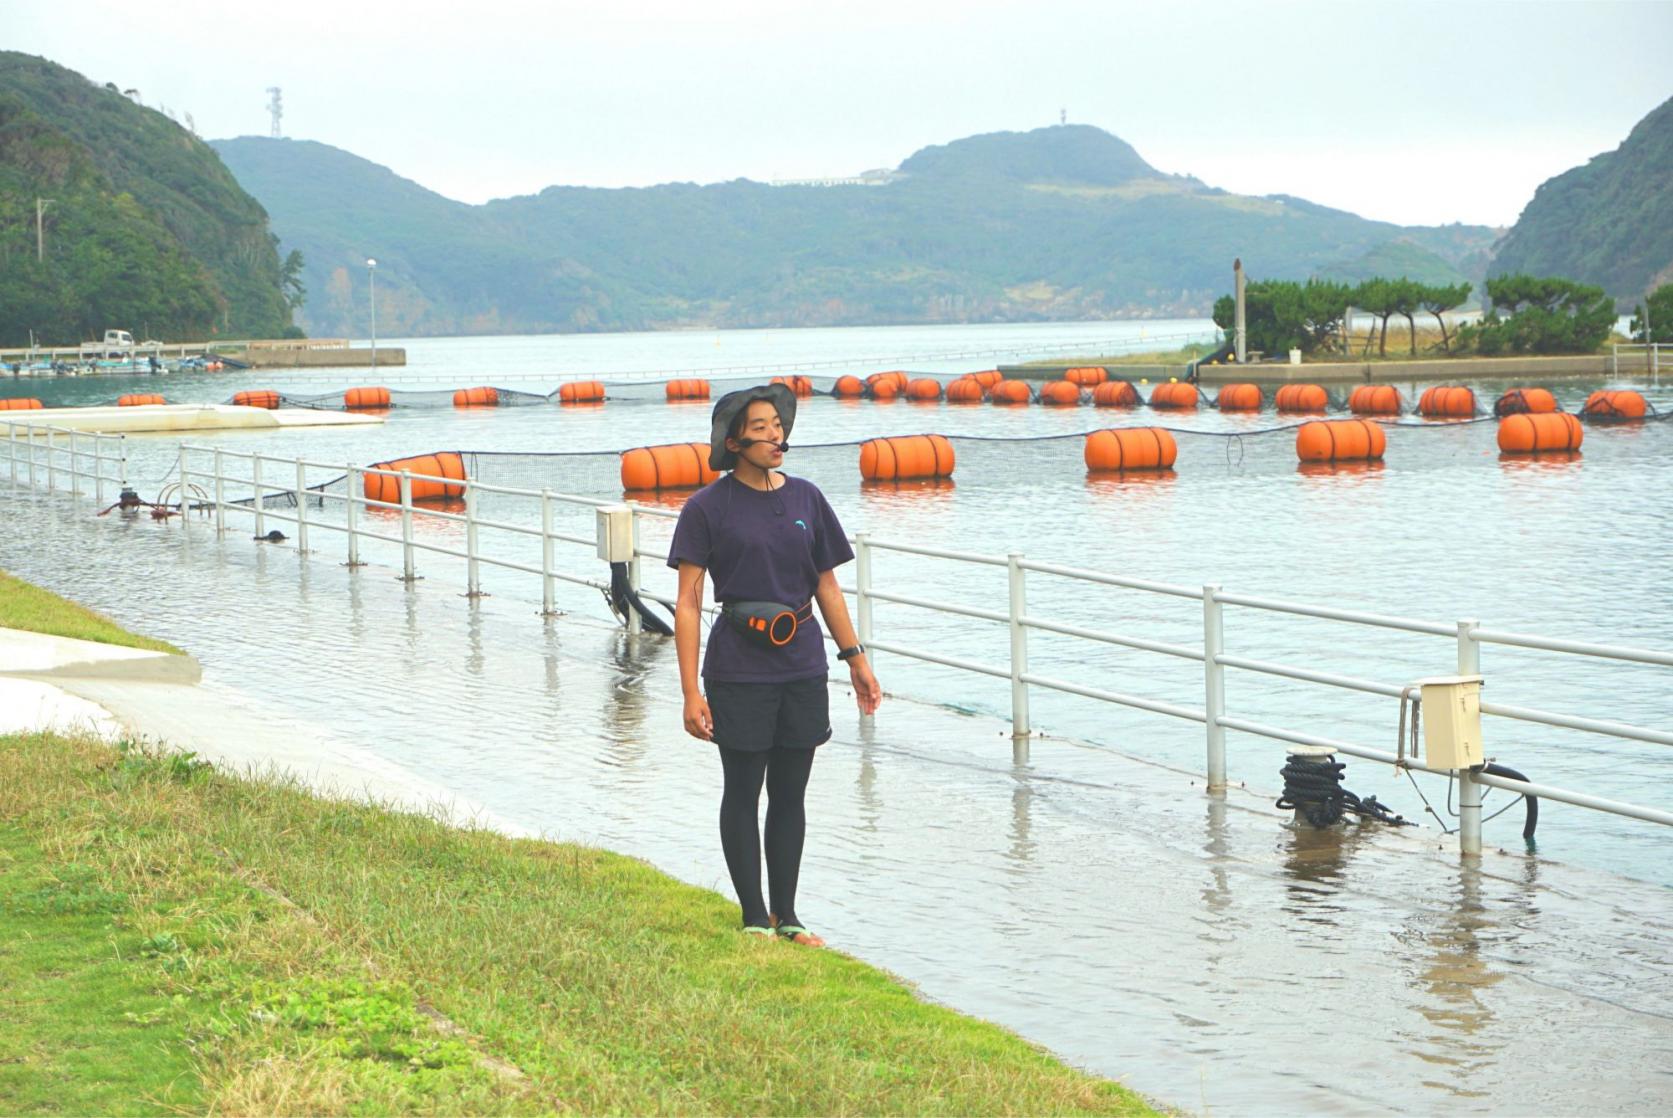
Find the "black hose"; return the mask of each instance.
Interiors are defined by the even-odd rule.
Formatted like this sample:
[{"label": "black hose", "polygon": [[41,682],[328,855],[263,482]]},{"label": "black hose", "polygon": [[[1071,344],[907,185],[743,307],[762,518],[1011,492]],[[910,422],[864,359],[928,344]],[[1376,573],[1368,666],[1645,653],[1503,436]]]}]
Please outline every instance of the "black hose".
[{"label": "black hose", "polygon": [[[1538,798],[1524,793],[1523,798],[1526,806],[1523,833],[1524,840],[1529,843],[1533,842],[1539,814]],[[1486,762],[1480,770],[1488,774],[1526,782],[1530,782],[1528,777],[1513,768],[1494,762]]]},{"label": "black hose", "polygon": [[1378,802],[1375,796],[1361,798],[1341,786],[1340,781],[1346,766],[1332,757],[1321,760],[1300,760],[1290,757],[1281,771],[1286,786],[1275,806],[1281,809],[1299,810],[1311,825],[1322,828],[1334,825],[1346,812],[1368,819],[1394,825],[1414,825]]},{"label": "black hose", "polygon": [[628,610],[636,611],[645,629],[662,636],[674,636],[672,628],[658,616],[651,613],[629,583],[626,562],[612,562],[611,567],[611,587],[609,598],[612,607],[625,621],[630,615]]}]

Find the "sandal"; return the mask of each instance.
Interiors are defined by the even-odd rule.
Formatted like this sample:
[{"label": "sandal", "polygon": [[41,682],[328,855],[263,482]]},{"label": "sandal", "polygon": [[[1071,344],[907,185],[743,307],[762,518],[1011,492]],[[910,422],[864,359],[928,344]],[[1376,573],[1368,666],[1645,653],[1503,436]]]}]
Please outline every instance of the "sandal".
[{"label": "sandal", "polygon": [[744,926],[742,930],[744,934],[766,939],[773,939],[776,933],[773,928],[760,926]]},{"label": "sandal", "polygon": [[813,948],[821,948],[825,946],[825,940],[800,925],[779,924],[774,927],[774,932],[780,937],[802,946]]}]

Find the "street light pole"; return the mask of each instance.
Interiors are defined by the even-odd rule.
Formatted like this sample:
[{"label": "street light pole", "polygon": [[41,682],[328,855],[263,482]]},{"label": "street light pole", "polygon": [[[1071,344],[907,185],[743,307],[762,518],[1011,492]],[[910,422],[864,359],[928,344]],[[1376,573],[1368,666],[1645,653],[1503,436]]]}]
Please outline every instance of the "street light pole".
[{"label": "street light pole", "polygon": [[375,297],[375,270],[377,262],[374,258],[368,258],[366,264],[368,268],[371,329],[371,367],[374,372],[376,368],[377,348]]}]

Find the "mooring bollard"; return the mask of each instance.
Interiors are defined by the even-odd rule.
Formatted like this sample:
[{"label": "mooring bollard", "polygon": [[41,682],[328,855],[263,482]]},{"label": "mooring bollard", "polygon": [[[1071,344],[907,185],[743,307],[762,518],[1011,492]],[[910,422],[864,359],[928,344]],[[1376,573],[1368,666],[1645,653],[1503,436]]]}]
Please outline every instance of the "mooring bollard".
[{"label": "mooring bollard", "polygon": [[1337,825],[1343,818],[1339,773],[1333,752],[1330,748],[1298,745],[1289,747],[1285,765],[1281,773],[1286,784],[1278,805],[1294,807],[1293,826],[1324,829]]}]

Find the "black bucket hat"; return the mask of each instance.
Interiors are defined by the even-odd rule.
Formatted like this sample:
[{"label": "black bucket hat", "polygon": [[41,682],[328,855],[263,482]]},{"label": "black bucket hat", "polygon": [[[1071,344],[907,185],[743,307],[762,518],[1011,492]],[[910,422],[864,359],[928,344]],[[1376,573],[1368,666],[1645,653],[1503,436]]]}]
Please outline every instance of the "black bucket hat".
[{"label": "black bucket hat", "polygon": [[724,446],[733,423],[754,401],[765,400],[773,404],[781,422],[786,441],[792,430],[796,416],[797,400],[792,390],[784,384],[767,384],[729,392],[718,400],[712,411],[709,463],[710,468],[718,471],[731,469],[737,464],[737,454]]}]

